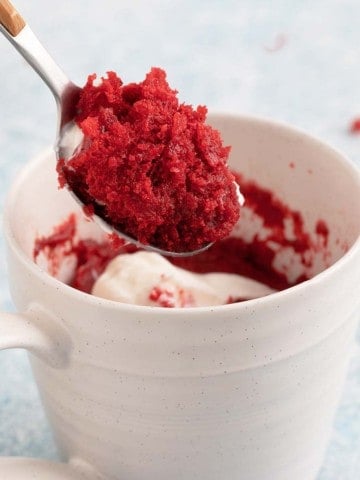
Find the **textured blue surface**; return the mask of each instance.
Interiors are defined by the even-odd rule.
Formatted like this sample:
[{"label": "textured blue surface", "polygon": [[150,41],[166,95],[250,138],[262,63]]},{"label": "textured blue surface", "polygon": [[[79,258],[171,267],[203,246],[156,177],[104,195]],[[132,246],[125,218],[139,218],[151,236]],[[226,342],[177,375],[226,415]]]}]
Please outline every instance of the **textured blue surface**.
[{"label": "textured blue surface", "polygon": [[[170,83],[181,92],[180,98],[188,103],[208,105],[209,109],[266,116],[298,126],[319,137],[346,153],[353,161],[360,165],[360,136],[349,135],[347,130],[350,120],[360,112],[360,4],[358,0],[241,0],[172,0],[105,0],[101,2],[85,0],[53,2],[42,0],[17,0],[16,4],[33,29],[66,71],[76,82],[83,83],[88,73],[97,72],[101,74],[110,69],[117,71],[126,82],[141,80],[152,65],[161,66],[167,70]],[[39,79],[4,38],[0,38],[1,77],[0,82],[0,197],[1,211],[7,190],[17,171],[35,154],[52,142],[55,129],[55,106],[50,94]],[[0,352],[0,454],[36,456],[56,458],[56,453],[31,375],[26,356],[22,351]],[[360,350],[359,342],[355,348],[342,402],[338,412],[331,444],[319,480],[357,480],[360,475]],[[0,251],[0,306],[5,310],[13,309],[7,287],[2,237]],[[285,41],[281,49],[270,53],[281,35]]]}]

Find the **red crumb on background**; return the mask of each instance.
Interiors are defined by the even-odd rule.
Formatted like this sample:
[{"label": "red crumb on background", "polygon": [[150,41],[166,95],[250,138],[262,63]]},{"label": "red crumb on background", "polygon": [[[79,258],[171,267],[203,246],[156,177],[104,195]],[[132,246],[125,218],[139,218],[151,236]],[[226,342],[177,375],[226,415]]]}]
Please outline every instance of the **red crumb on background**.
[{"label": "red crumb on background", "polygon": [[272,44],[264,45],[264,49],[269,53],[274,53],[284,48],[285,46],[288,42],[288,38],[285,34],[279,33],[274,38]]},{"label": "red crumb on background", "polygon": [[360,134],[360,118],[356,118],[350,123],[349,130],[350,132],[356,134]]},{"label": "red crumb on background", "polygon": [[114,72],[109,72],[99,85],[94,83],[97,75],[91,75],[81,93],[78,105],[77,123],[83,132],[85,139],[81,150],[68,162],[59,162],[58,167],[60,185],[68,184],[84,202],[89,213],[89,205],[117,229],[145,244],[151,244],[169,251],[191,251],[227,236],[239,218],[240,209],[233,174],[226,168],[230,147],[223,146],[219,132],[205,123],[207,111],[206,107],[200,106],[195,109],[189,105],[178,103],[177,92],[168,86],[165,71],[153,67],[143,82],[125,85]]}]

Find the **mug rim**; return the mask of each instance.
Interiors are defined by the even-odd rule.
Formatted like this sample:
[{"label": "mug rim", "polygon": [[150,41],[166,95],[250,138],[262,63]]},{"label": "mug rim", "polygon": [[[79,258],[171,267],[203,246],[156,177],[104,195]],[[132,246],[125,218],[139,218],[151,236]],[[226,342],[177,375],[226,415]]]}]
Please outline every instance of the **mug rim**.
[{"label": "mug rim", "polygon": [[[176,316],[186,314],[197,315],[210,314],[217,314],[221,311],[245,310],[255,306],[263,306],[270,302],[274,303],[296,293],[301,294],[305,288],[321,283],[353,260],[356,255],[360,253],[360,233],[349,249],[337,260],[321,272],[309,279],[280,291],[275,292],[268,295],[235,303],[201,307],[180,307],[166,308],[159,306],[149,306],[129,304],[96,296],[76,289],[52,276],[47,272],[39,267],[32,259],[25,254],[12,233],[10,213],[18,189],[31,170],[46,156],[55,151],[52,146],[44,149],[32,158],[23,166],[14,179],[6,196],[3,218],[3,231],[7,244],[30,272],[58,290],[63,289],[66,294],[82,302],[89,302],[97,307],[115,309],[123,311],[141,312],[143,315],[152,314],[156,311],[157,315]],[[207,121],[226,119],[250,123],[274,128],[287,134],[303,138],[312,143],[317,147],[324,149],[335,155],[342,166],[356,176],[360,191],[360,170],[357,165],[339,150],[302,129],[274,119],[258,116],[235,114],[237,113],[216,111],[208,114]]]}]

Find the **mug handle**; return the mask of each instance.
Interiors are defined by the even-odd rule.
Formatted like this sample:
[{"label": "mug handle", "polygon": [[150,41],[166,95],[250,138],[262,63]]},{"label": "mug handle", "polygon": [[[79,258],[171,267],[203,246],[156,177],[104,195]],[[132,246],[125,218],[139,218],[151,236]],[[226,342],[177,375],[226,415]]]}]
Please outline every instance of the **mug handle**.
[{"label": "mug handle", "polygon": [[[43,309],[36,305],[32,305],[27,312],[21,314],[0,312],[0,349],[23,348],[35,355],[53,368],[64,368],[68,364],[72,347],[70,338],[64,328],[49,320],[49,312],[45,313]],[[105,480],[91,466],[79,459],[73,459],[67,464],[31,458],[0,457],[0,480],[26,480],[33,477],[39,480]]]},{"label": "mug handle", "polygon": [[70,337],[63,327],[56,322],[48,321],[52,315],[44,311],[39,305],[32,304],[26,313],[10,313],[0,312],[0,350],[14,348],[22,348],[27,350],[42,360],[50,366],[54,368],[62,368],[66,366],[69,360],[72,347]]}]

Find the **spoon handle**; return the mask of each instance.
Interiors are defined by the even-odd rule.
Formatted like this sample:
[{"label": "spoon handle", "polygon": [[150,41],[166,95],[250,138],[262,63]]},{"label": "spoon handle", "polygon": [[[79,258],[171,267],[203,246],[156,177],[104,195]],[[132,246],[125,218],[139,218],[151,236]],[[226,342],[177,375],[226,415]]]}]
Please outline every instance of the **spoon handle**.
[{"label": "spoon handle", "polygon": [[8,0],[1,0],[0,5],[0,22],[3,27],[8,31],[11,36],[17,36],[24,27],[25,27],[26,23],[22,17]]},{"label": "spoon handle", "polygon": [[48,86],[52,92],[58,105],[62,102],[64,94],[72,84],[65,74],[52,58],[37,38],[25,21],[10,2],[9,0],[0,0],[0,30],[4,35],[39,75]]}]

